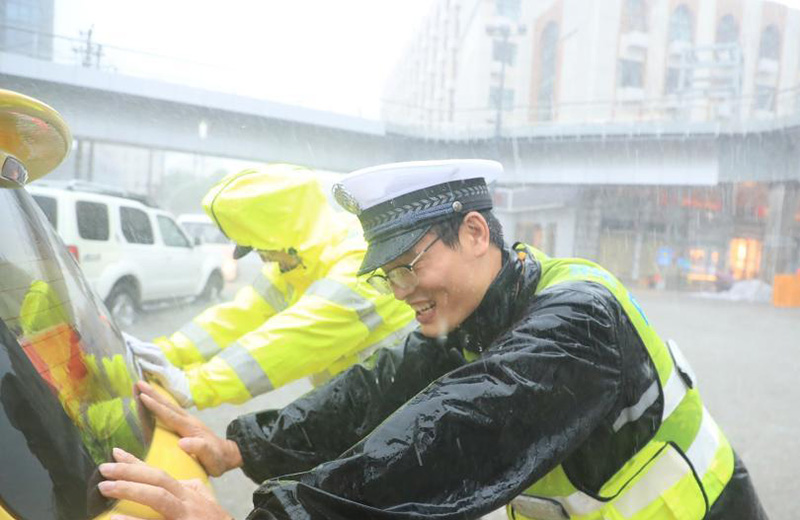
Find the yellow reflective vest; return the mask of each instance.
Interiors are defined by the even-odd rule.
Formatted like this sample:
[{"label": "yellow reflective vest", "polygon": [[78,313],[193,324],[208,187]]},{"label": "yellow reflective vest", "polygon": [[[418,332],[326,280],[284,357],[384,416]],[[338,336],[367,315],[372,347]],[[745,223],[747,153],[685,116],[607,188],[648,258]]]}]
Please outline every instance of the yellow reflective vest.
[{"label": "yellow reflective vest", "polygon": [[612,425],[615,432],[636,420],[663,398],[660,424],[654,437],[619,469],[602,487],[595,497],[576,488],[569,479],[560,464],[509,504],[509,517],[516,519],[546,520],[555,519],[592,520],[651,520],[662,519],[691,520],[703,518],[731,478],[734,468],[734,455],[730,444],[703,404],[695,385],[693,372],[676,345],[659,337],[634,299],[616,278],[599,266],[587,260],[573,259],[552,259],[535,249],[517,245],[518,255],[533,254],[542,265],[542,275],[536,293],[558,284],[578,280],[595,282],[607,288],[620,303],[642,341],[659,377],[632,405],[622,410]]},{"label": "yellow reflective vest", "polygon": [[171,362],[185,370],[194,402],[200,408],[216,406],[222,403],[239,403],[305,376],[315,376],[316,381],[322,381],[367,357],[378,348],[399,345],[416,326],[412,309],[392,296],[381,294],[356,275],[366,249],[358,221],[350,215],[333,211],[314,178],[301,169],[287,165],[273,165],[264,170],[247,170],[223,179],[204,199],[205,208],[224,232],[238,244],[265,250],[295,250],[303,264],[282,273],[277,262],[266,263],[254,283],[239,290],[233,301],[210,307],[169,337],[155,339]]}]

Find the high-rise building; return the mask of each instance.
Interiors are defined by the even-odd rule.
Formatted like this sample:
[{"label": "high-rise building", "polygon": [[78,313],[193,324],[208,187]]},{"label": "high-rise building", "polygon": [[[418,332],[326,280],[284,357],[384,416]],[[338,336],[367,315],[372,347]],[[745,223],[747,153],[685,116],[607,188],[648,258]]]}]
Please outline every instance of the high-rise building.
[{"label": "high-rise building", "polygon": [[799,97],[784,92],[800,83],[800,12],[766,0],[475,0],[437,0],[418,36],[398,65],[386,88],[383,115],[391,129],[446,135],[466,134],[477,137],[496,134],[518,135],[527,127],[565,123],[674,120],[727,120],[733,118],[770,117],[782,111],[795,110]]},{"label": "high-rise building", "polygon": [[3,0],[0,4],[0,52],[22,54],[43,59],[51,59],[53,51],[54,0]]},{"label": "high-rise building", "polygon": [[[386,88],[383,115],[388,131],[442,139],[497,139],[498,150],[509,149],[514,174],[495,189],[495,209],[510,237],[531,243],[551,254],[584,256],[598,260],[624,279],[653,283],[658,276],[679,283],[707,284],[728,271],[737,279],[761,277],[770,282],[772,274],[800,266],[800,184],[795,180],[726,176],[716,155],[680,158],[681,140],[644,142],[633,137],[616,157],[603,144],[604,132],[615,126],[617,144],[634,128],[640,138],[667,126],[688,140],[693,128],[738,128],[755,120],[781,121],[780,117],[800,114],[800,11],[767,0],[437,0],[417,37],[399,63]],[[546,145],[548,139],[581,141],[580,157],[565,167],[561,148]]]}]

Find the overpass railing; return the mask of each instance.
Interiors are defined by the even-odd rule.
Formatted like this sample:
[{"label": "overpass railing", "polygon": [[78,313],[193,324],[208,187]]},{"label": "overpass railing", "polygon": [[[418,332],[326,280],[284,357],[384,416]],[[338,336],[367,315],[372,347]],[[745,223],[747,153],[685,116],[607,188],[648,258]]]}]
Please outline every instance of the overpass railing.
[{"label": "overpass railing", "polygon": [[382,114],[388,132],[423,136],[431,138],[482,138],[569,133],[579,126],[585,129],[592,127],[613,131],[615,127],[628,133],[638,128],[643,132],[662,131],[696,131],[701,128],[716,131],[740,131],[750,125],[779,124],[800,116],[800,85],[780,91],[765,89],[753,95],[736,97],[709,95],[682,96],[674,94],[652,99],[623,99],[582,102],[561,102],[543,106],[515,106],[500,112],[494,107],[452,110],[447,108],[417,106],[406,103],[384,100]]}]

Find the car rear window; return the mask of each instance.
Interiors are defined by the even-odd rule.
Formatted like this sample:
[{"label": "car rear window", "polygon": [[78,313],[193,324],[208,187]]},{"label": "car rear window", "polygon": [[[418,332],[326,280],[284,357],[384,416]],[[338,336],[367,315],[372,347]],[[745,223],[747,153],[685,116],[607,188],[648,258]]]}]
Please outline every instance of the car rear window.
[{"label": "car rear window", "polygon": [[134,386],[139,374],[119,332],[96,297],[89,289],[77,265],[62,247],[52,227],[47,225],[27,192],[23,190],[0,190],[0,308],[0,467],[5,478],[0,478],[0,505],[15,518],[40,520],[87,519],[95,517],[111,505],[97,491],[96,486],[101,478],[96,466],[111,459],[111,448],[118,446],[144,458],[151,443],[153,423],[134,395]]},{"label": "car rear window", "polygon": [[43,212],[53,228],[58,229],[57,208],[57,200],[52,197],[37,195],[33,195],[33,198]]},{"label": "car rear window", "polygon": [[109,239],[109,219],[108,208],[106,204],[86,201],[78,201],[76,204],[76,212],[79,236],[84,239],[106,241]]},{"label": "car rear window", "polygon": [[160,214],[157,218],[158,223],[165,245],[173,247],[182,247],[187,248],[191,246],[188,240],[175,222],[171,219]]},{"label": "car rear window", "polygon": [[121,223],[123,234],[129,243],[142,244],[153,244],[154,242],[152,225],[148,216],[144,211],[135,208],[121,207],[120,210]]},{"label": "car rear window", "polygon": [[187,223],[183,223],[183,226],[192,237],[200,238],[203,243],[210,244],[230,244],[231,242],[219,229],[214,223],[202,223],[191,222]]}]

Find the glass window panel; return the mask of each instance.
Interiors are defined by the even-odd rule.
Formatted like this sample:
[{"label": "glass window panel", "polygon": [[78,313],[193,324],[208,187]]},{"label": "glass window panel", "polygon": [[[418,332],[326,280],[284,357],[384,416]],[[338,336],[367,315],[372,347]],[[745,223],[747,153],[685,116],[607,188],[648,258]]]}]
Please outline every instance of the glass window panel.
[{"label": "glass window panel", "polygon": [[121,223],[123,234],[129,243],[144,244],[153,244],[154,242],[152,226],[148,216],[144,211],[135,208],[121,207],[120,210]]},{"label": "glass window panel", "polygon": [[109,221],[108,208],[106,204],[84,201],[77,201],[76,206],[77,223],[80,238],[90,240],[99,240],[104,241],[109,239]]}]

